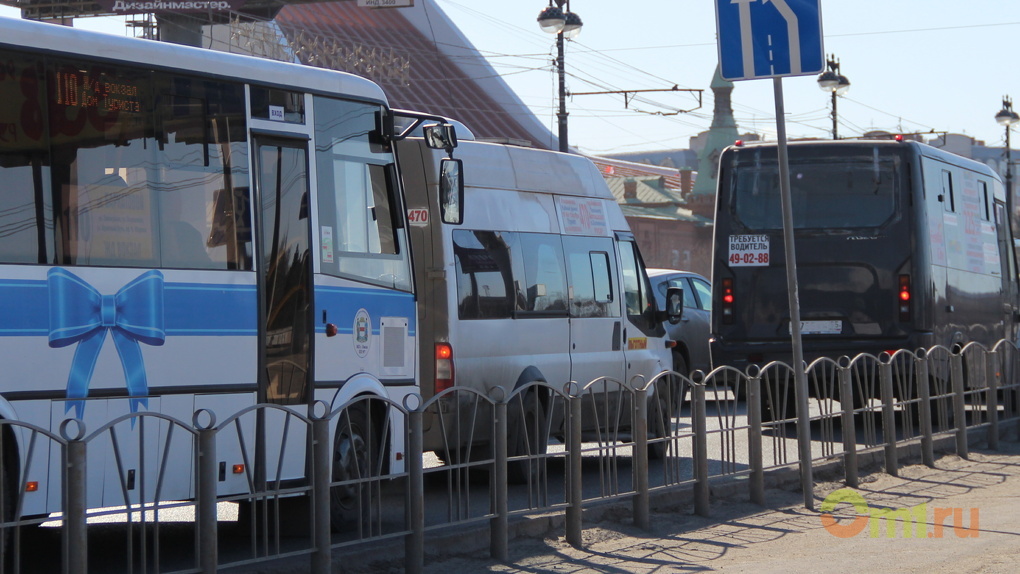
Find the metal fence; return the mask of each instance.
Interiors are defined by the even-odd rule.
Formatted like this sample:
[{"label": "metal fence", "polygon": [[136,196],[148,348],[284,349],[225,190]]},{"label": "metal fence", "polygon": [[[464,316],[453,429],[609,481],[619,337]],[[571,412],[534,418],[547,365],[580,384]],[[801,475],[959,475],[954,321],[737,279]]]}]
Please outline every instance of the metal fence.
[{"label": "metal fence", "polygon": [[[532,382],[505,396],[487,396],[471,389],[451,388],[425,402],[412,395],[403,405],[363,395],[331,412],[320,402],[304,414],[276,405],[256,405],[218,422],[214,414],[202,409],[188,423],[155,413],[127,414],[88,434],[81,421],[65,420],[57,433],[15,421],[0,421],[0,457],[9,471],[15,434],[22,435],[24,469],[43,456],[60,461],[63,510],[60,514],[19,519],[28,482],[26,471],[3,473],[0,496],[0,572],[206,572],[282,558],[307,560],[310,572],[329,572],[332,552],[389,539],[404,542],[406,571],[422,571],[427,537],[455,526],[487,526],[492,557],[506,560],[511,518],[536,513],[563,513],[566,541],[580,546],[584,508],[605,502],[630,500],[635,525],[649,527],[650,494],[680,489],[692,490],[696,514],[709,515],[709,483],[722,477],[746,476],[750,500],[764,504],[767,471],[798,465],[840,461],[848,486],[858,486],[858,454],[882,453],[885,471],[896,476],[902,450],[917,443],[924,464],[933,465],[936,440],[946,436],[955,453],[967,457],[969,435],[982,432],[989,447],[996,449],[1003,423],[1020,423],[1019,350],[1004,340],[990,349],[979,345],[816,360],[805,368],[809,399],[808,429],[799,429],[793,368],[776,362],[742,372],[726,367],[688,377],[671,372],[626,382],[601,377],[584,385]],[[307,479],[292,484],[275,478],[294,452],[254,452],[243,431],[258,420],[275,420],[273,428],[302,440],[281,442],[299,445]],[[86,509],[86,467],[111,456],[120,477],[118,504],[102,509]],[[216,492],[225,472],[216,449],[244,452],[246,492],[225,496]],[[183,461],[192,465],[195,483],[187,500],[169,500],[166,469]],[[391,473],[386,448],[392,427],[404,429],[405,469]],[[443,449],[422,452],[425,420],[443,435]],[[811,474],[801,473],[807,502],[812,498]],[[267,462],[261,471],[253,463],[256,455]],[[396,416],[408,424],[385,424]]]}]

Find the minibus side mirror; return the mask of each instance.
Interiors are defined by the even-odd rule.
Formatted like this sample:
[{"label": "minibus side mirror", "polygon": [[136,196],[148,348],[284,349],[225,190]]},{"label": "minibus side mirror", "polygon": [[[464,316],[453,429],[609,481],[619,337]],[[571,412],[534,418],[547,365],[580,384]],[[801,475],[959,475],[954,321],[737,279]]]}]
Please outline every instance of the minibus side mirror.
[{"label": "minibus side mirror", "polygon": [[432,149],[441,149],[452,155],[452,150],[458,146],[455,127],[449,123],[428,124],[422,127],[425,141],[427,146]]},{"label": "minibus side mirror", "polygon": [[682,287],[669,286],[667,290],[666,301],[666,316],[670,324],[677,324],[681,321],[683,313],[684,292]]},{"label": "minibus side mirror", "polygon": [[440,167],[439,194],[441,217],[443,223],[459,225],[463,222],[464,210],[464,185],[461,160],[447,158],[441,160]]}]

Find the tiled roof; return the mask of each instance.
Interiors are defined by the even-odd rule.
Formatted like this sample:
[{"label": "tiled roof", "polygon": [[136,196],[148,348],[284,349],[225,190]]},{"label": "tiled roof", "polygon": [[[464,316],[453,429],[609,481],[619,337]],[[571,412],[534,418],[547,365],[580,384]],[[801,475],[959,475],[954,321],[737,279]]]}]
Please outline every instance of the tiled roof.
[{"label": "tiled roof", "polygon": [[678,169],[663,167],[631,162],[609,158],[589,156],[590,160],[596,165],[607,181],[613,178],[640,177],[665,177],[665,188],[679,191],[682,187],[682,178]]},{"label": "tiled roof", "polygon": [[[321,49],[367,55],[362,59],[347,57],[348,71],[375,80],[385,91],[392,108],[413,110],[451,117],[465,123],[479,138],[508,138],[527,141],[536,147],[549,149],[555,142],[551,135],[431,0],[420,0],[414,8],[398,9],[365,9],[350,1],[295,5],[288,5],[281,10],[275,21],[291,42],[303,31],[322,38]],[[299,51],[298,56],[305,64],[309,64],[310,51]],[[423,21],[431,34],[427,35],[420,29]],[[400,73],[394,73],[393,66],[401,66]],[[441,39],[436,43],[430,35]]]}]

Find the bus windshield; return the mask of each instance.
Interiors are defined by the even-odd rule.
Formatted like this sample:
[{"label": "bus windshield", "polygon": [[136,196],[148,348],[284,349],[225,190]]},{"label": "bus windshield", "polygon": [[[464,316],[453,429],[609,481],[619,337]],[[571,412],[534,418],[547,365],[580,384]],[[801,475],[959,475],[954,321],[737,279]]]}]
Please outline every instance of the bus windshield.
[{"label": "bus windshield", "polygon": [[[850,229],[879,227],[892,218],[897,208],[897,193],[901,183],[901,164],[899,156],[879,155],[877,148],[873,153],[844,156],[797,158],[791,148],[790,175],[794,227],[798,229]],[[760,152],[739,161],[732,172],[731,199],[735,215],[747,230],[773,230],[783,228],[778,165],[774,157],[762,158]]]}]

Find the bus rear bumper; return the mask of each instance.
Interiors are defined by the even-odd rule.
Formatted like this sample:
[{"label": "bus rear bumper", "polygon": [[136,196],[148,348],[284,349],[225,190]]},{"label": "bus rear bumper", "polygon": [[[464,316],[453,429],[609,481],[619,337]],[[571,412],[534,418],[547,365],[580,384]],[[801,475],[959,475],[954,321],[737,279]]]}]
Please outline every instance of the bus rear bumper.
[{"label": "bus rear bumper", "polygon": [[[736,342],[722,341],[713,338],[710,343],[713,367],[728,366],[744,371],[751,365],[762,367],[776,360],[791,366],[793,357],[792,345],[790,341],[756,342]],[[835,341],[818,341],[804,340],[802,351],[804,361],[809,364],[818,358],[827,357],[836,360],[843,356],[852,358],[860,354],[869,354],[877,356],[884,352],[892,353],[901,349],[907,349],[912,352],[919,348],[930,346],[931,341],[902,339]]]}]

